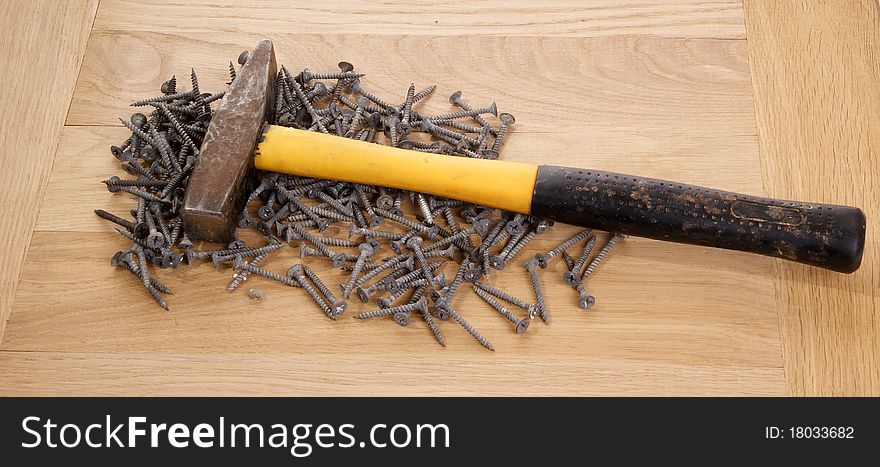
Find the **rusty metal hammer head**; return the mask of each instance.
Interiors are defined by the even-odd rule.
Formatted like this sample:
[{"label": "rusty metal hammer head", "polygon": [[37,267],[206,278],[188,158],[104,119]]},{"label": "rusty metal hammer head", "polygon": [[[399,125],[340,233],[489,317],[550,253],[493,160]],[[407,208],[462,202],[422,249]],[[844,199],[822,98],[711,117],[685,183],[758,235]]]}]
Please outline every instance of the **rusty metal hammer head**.
[{"label": "rusty metal hammer head", "polygon": [[264,38],[249,56],[215,112],[203,142],[197,164],[192,173],[181,213],[184,229],[190,238],[218,242],[227,242],[232,238],[239,215],[244,207],[246,186],[253,164],[253,153],[266,119],[274,110],[276,63],[272,41]]}]

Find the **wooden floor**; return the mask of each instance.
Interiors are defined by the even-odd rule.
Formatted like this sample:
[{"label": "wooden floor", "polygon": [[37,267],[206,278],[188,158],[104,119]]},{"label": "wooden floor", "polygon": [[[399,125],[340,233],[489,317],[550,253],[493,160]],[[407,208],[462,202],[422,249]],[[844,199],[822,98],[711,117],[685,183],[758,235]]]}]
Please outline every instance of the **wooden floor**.
[{"label": "wooden floor", "polygon": [[[30,51],[2,57],[0,97],[0,124],[3,242],[0,247],[0,395],[238,394],[315,395],[580,395],[880,395],[880,257],[878,253],[880,148],[880,8],[875,0],[825,2],[692,0],[483,2],[465,6],[444,2],[333,2],[333,8],[275,0],[252,5],[196,0],[168,7],[158,0],[54,2],[3,1],[3,49]],[[111,269],[108,258],[126,244],[91,212],[97,207],[123,213],[134,204],[129,197],[109,194],[98,181],[121,172],[107,149],[127,136],[116,118],[129,115],[128,103],[154,93],[172,73],[182,78],[195,66],[204,90],[222,90],[228,62],[265,35],[275,40],[279,62],[292,68],[331,69],[342,59],[353,62],[380,95],[395,96],[410,83],[439,85],[428,109],[446,110],[445,96],[459,88],[473,101],[492,99],[518,118],[503,155],[510,160],[583,166],[678,180],[742,192],[862,206],[869,218],[868,241],[862,269],[853,275],[839,275],[766,258],[632,238],[623,242],[591,282],[599,303],[588,313],[574,307],[575,293],[561,282],[559,264],[542,273],[555,322],[549,327],[536,322],[526,335],[515,335],[508,324],[465,290],[454,304],[498,349],[488,353],[453,323],[442,323],[450,345],[441,349],[420,322],[406,329],[387,322],[330,321],[310,306],[303,292],[259,282],[266,299],[254,304],[242,293],[226,294],[230,272],[205,265],[158,273],[177,293],[169,299],[170,312],[161,312],[130,276]],[[527,294],[525,273],[515,268],[490,279],[503,288]],[[545,250],[575,230],[562,225],[532,244]],[[269,269],[282,270],[298,260],[292,248],[267,262]],[[342,277],[319,263],[313,263],[327,279]]]}]

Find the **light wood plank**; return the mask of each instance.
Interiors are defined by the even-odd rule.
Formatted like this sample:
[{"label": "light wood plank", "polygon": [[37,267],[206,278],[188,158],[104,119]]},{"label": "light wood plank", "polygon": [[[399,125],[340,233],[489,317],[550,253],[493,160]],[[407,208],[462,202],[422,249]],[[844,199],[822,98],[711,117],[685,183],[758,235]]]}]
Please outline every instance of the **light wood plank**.
[{"label": "light wood plank", "polygon": [[[656,37],[579,38],[382,36],[275,34],[274,38],[279,62],[294,69],[336,69],[337,60],[348,59],[367,74],[363,82],[378,95],[401,102],[411,81],[420,86],[438,84],[440,94],[427,103],[426,111],[448,111],[447,95],[459,88],[472,103],[488,104],[494,98],[500,108],[517,116],[517,132],[566,133],[579,135],[584,142],[577,146],[588,150],[597,141],[631,136],[680,141],[684,139],[756,135],[746,41],[680,39]],[[174,73],[185,90],[190,67],[196,67],[203,89],[220,89],[228,79],[228,61],[236,58],[242,49],[252,47],[261,35],[240,33],[220,35],[112,31],[93,33],[67,122],[71,125],[118,125],[117,119],[132,101],[157,94],[158,85]]]},{"label": "light wood plank", "polygon": [[794,395],[880,395],[880,219],[880,160],[880,62],[876,53],[880,48],[880,5],[874,1],[771,1],[745,1],[765,185],[769,195],[861,206],[868,218],[867,241],[862,268],[852,275],[842,275],[780,261],[774,265],[788,388]]},{"label": "light wood plank", "polygon": [[97,0],[56,3],[48,0],[35,1],[5,1],[0,4],[0,46],[5,52],[0,59],[0,101],[0,170],[0,228],[4,234],[0,245],[0,341],[3,335],[26,251],[30,240],[44,186],[48,177],[86,44],[97,7]]},{"label": "light wood plank", "polygon": [[[430,396],[502,395],[507,396],[590,395],[781,395],[785,390],[777,369],[680,365],[649,365],[633,362],[610,362],[597,359],[581,362],[557,359],[466,357],[446,357],[413,364],[389,357],[378,368],[372,358],[341,356],[314,357],[308,356],[178,355],[156,354],[0,352],[0,395],[73,395],[144,396],[188,395],[219,396],[237,395],[262,396],[306,395],[325,396],[415,395]],[[491,360],[492,372],[485,372],[487,360]]]},{"label": "light wood plank", "polygon": [[645,0],[631,1],[609,0],[570,1],[564,0],[453,2],[433,0],[398,2],[343,0],[326,3],[313,2],[293,4],[282,0],[262,1],[257,4],[227,0],[200,0],[177,3],[155,1],[104,0],[102,4],[95,30],[112,30],[173,32],[181,30],[259,33],[273,36],[294,31],[305,33],[364,35],[432,35],[575,36],[644,35],[675,37],[741,39],[745,37],[741,3],[737,0]]}]

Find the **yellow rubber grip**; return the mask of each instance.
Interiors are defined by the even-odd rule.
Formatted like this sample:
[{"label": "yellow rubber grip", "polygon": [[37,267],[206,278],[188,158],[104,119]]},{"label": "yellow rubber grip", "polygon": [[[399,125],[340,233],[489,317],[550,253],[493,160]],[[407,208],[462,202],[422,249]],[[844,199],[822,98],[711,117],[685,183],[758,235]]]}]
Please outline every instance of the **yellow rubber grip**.
[{"label": "yellow rubber grip", "polygon": [[270,125],[255,153],[255,165],[257,169],[315,178],[330,179],[416,191],[525,214],[529,214],[538,166],[517,162],[489,160],[424,153],[320,133]]}]

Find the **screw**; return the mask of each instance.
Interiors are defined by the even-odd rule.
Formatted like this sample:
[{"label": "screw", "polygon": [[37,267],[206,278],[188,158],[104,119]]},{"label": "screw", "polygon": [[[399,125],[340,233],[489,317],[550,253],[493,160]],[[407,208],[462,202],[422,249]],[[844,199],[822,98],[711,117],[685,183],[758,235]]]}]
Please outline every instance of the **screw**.
[{"label": "screw", "polygon": [[293,278],[306,292],[315,304],[330,318],[335,320],[336,316],[333,309],[330,308],[309,283],[304,273],[301,265],[294,265],[287,272],[288,276]]},{"label": "screw", "polygon": [[538,234],[535,229],[529,231],[526,235],[519,240],[514,247],[504,258],[505,263],[510,261],[517,256],[520,251]]},{"label": "screw", "polygon": [[492,146],[491,151],[496,154],[499,152],[501,146],[507,131],[508,127],[516,121],[513,115],[508,113],[501,113],[499,116],[501,123],[498,130],[497,135]]},{"label": "screw", "polygon": [[284,284],[293,287],[300,287],[300,285],[294,280],[288,277],[281,276],[269,271],[247,263],[240,257],[236,257],[233,263],[233,268],[237,270],[244,270]]},{"label": "screw", "polygon": [[[473,110],[471,106],[461,98],[461,91],[457,91],[450,95],[449,99],[449,103],[456,105],[466,111]],[[480,115],[472,116],[476,122],[483,126],[489,126],[491,134],[497,134],[496,130]]]},{"label": "screw", "polygon": [[591,229],[587,228],[580,231],[545,254],[538,253],[534,256],[541,268],[545,268],[549,265],[549,261],[562,252],[581,240],[587,237],[591,233]]},{"label": "screw", "polygon": [[595,297],[589,294],[588,293],[585,288],[583,282],[579,281],[575,285],[576,290],[579,294],[578,307],[584,309],[588,309],[592,307],[595,303]]},{"label": "screw", "polygon": [[375,208],[375,212],[379,215],[383,217],[422,233],[425,233],[428,239],[434,239],[440,232],[439,226],[434,225],[429,227],[413,221],[402,216],[399,216],[387,210]]},{"label": "screw", "polygon": [[99,209],[94,211],[97,216],[121,226],[124,227],[133,233],[139,238],[145,238],[149,233],[148,226],[144,223],[136,223],[122,218],[106,211]]},{"label": "screw", "polygon": [[586,244],[579,255],[576,261],[572,265],[569,270],[562,274],[564,282],[574,287],[580,280],[581,276],[580,272],[585,264],[587,259],[591,253],[597,241],[597,237],[593,236]]},{"label": "screw", "polygon": [[538,261],[537,259],[529,259],[522,264],[528,271],[537,303],[539,313],[542,319],[546,324],[550,323],[549,311],[546,307],[543,293],[537,273]]},{"label": "screw", "polygon": [[497,106],[495,102],[493,102],[489,105],[482,108],[474,108],[474,109],[434,116],[427,118],[426,120],[436,121],[441,120],[454,120],[459,118],[472,117],[478,115],[488,114],[497,115]]},{"label": "screw", "polygon": [[457,322],[482,345],[486,348],[493,351],[495,350],[494,346],[484,337],[468,322],[455,310],[447,304],[439,306]]},{"label": "screw", "polygon": [[343,296],[343,298],[348,299],[357,279],[362,271],[364,264],[369,257],[373,255],[374,251],[373,247],[367,243],[363,243],[358,246],[359,254],[353,269],[347,281],[344,285],[341,285]]},{"label": "screw", "polygon": [[473,267],[473,263],[466,259],[460,264],[460,265],[452,282],[450,283],[449,288],[442,296],[439,302],[435,302],[435,305],[442,308],[444,305],[448,305],[451,301],[461,284],[464,280],[464,276],[467,271]]},{"label": "screw", "polygon": [[[241,270],[236,273],[227,288],[227,292],[231,292],[237,288],[241,283],[245,281],[250,274],[250,271]],[[259,266],[262,262],[268,255],[266,254],[262,254],[254,257],[249,263],[250,265],[255,266]]]},{"label": "screw", "polygon": [[516,334],[522,334],[527,330],[530,324],[530,318],[525,318],[521,319],[517,317],[512,313],[502,304],[489,294],[478,287],[474,287],[474,292],[490,306],[515,325]]},{"label": "screw", "polygon": [[475,282],[474,286],[479,288],[484,291],[497,298],[503,300],[520,308],[526,311],[531,319],[534,319],[537,315],[539,310],[537,305],[527,303],[523,300],[508,293],[483,283]]},{"label": "screw", "polygon": [[214,267],[218,267],[225,262],[234,260],[236,256],[249,257],[265,255],[278,250],[285,246],[285,244],[280,242],[276,237],[269,237],[269,245],[257,248],[253,247],[249,248],[245,248],[238,250],[234,253],[225,255],[215,254],[211,255],[212,260]]},{"label": "screw", "polygon": [[435,339],[440,345],[445,347],[446,343],[445,338],[433,318],[430,312],[420,310],[423,317],[425,321],[432,333]]},{"label": "screw", "polygon": [[238,64],[243,66],[247,62],[249,55],[249,51],[245,50],[238,56],[237,61]]},{"label": "screw", "polygon": [[398,306],[391,307],[359,313],[353,316],[357,319],[368,319],[393,315],[397,313],[406,313],[417,310],[423,311],[424,313],[428,313],[428,302],[423,298],[416,302]]},{"label": "screw", "polygon": [[624,238],[622,234],[614,233],[609,239],[596,256],[587,267],[582,277],[582,280],[587,280],[592,274],[596,268],[612,250],[618,241]]},{"label": "screw", "polygon": [[406,246],[413,251],[413,255],[422,271],[424,279],[431,280],[433,277],[432,270],[426,259],[422,249],[423,239],[418,236],[413,236],[406,242]]}]

